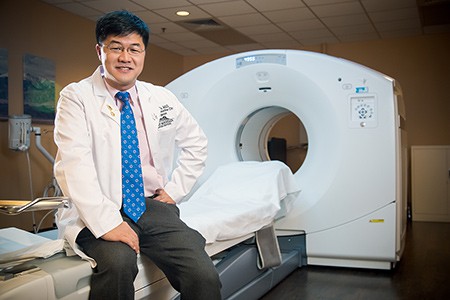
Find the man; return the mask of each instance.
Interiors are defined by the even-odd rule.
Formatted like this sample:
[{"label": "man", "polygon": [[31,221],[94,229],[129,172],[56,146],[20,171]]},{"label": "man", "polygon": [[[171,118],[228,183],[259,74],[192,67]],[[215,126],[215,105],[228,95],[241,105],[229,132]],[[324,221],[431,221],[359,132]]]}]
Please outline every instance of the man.
[{"label": "man", "polygon": [[[70,84],[62,90],[58,104],[55,122],[55,140],[58,150],[55,166],[55,176],[65,195],[71,198],[71,207],[59,210],[57,219],[61,237],[66,238],[76,253],[86,259],[90,260],[94,270],[91,281],[90,299],[134,299],[133,283],[137,273],[137,257],[139,253],[146,255],[163,271],[174,288],[180,292],[182,299],[220,299],[220,282],[213,263],[204,250],[205,241],[199,233],[187,227],[179,218],[179,211],[176,205],[191,189],[204,168],[207,143],[206,137],[196,122],[188,112],[168,90],[136,79],[142,73],[149,36],[149,30],[145,23],[136,16],[126,11],[118,11],[107,14],[98,20],[96,27],[97,46],[96,51],[101,64],[91,76],[77,83]],[[175,149],[179,149],[177,164],[172,166]],[[129,181],[137,182],[130,188]]]}]

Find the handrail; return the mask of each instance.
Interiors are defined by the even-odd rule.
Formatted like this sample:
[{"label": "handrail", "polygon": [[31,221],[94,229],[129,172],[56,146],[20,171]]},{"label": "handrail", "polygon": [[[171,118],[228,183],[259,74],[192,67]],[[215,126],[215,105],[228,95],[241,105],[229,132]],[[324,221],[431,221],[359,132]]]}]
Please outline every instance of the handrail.
[{"label": "handrail", "polygon": [[69,197],[41,197],[35,199],[31,201],[23,200],[0,200],[0,213],[11,215],[17,215],[26,212],[45,210],[51,210],[64,207],[69,207]]}]

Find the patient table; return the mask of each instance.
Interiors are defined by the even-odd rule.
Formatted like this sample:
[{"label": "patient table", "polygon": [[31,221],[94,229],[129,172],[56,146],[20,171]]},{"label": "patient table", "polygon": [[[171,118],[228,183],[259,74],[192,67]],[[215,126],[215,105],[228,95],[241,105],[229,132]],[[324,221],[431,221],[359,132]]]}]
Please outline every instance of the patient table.
[{"label": "patient table", "polygon": [[[218,168],[203,185],[198,188],[188,201],[180,204],[181,217],[187,224],[201,233],[207,241],[206,250],[213,260],[222,282],[222,299],[258,299],[289,274],[297,268],[306,264],[305,235],[301,232],[295,235],[277,236],[272,226],[274,221],[284,216],[289,210],[299,191],[290,171],[284,164],[277,162],[241,162],[228,165]],[[0,299],[87,299],[90,291],[89,283],[92,272],[90,263],[82,260],[77,256],[68,256],[62,252],[43,259],[41,253],[35,257],[22,249],[15,253],[16,257],[21,251],[33,259],[21,264],[19,270],[10,269],[4,270],[3,277],[14,277],[0,282]],[[176,299],[179,295],[170,285],[163,273],[146,257],[140,256],[138,260],[139,272],[135,282],[135,299]],[[37,249],[36,245],[42,245],[53,241],[51,253],[63,250],[65,243],[57,244],[56,229],[37,236],[15,228],[0,229],[0,248],[11,239],[22,241],[26,248]],[[0,252],[0,262],[4,267],[7,256]]]}]

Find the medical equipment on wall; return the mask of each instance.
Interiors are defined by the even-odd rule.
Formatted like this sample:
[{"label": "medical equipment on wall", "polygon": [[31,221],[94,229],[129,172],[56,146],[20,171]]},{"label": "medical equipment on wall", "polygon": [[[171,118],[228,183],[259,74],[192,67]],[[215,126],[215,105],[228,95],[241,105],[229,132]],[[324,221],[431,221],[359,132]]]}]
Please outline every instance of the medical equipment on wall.
[{"label": "medical equipment on wall", "polygon": [[26,151],[30,146],[30,134],[32,129],[31,120],[31,116],[27,115],[13,115],[9,117],[9,148],[13,150]]},{"label": "medical equipment on wall", "polygon": [[23,115],[13,115],[9,116],[8,126],[9,148],[12,150],[25,152],[28,160],[28,168],[30,184],[31,201],[19,200],[0,200],[0,212],[5,214],[14,215],[24,212],[32,212],[33,224],[36,232],[40,230],[40,225],[47,214],[42,219],[38,226],[34,219],[34,211],[43,210],[52,210],[69,204],[66,197],[61,197],[62,194],[54,176],[48,185],[44,187],[43,196],[39,198],[34,199],[32,184],[31,167],[29,153],[31,132],[35,134],[35,146],[53,166],[54,159],[48,151],[41,145],[41,127],[32,127],[32,119],[30,115]]},{"label": "medical equipment on wall", "polygon": [[11,115],[9,118],[9,148],[13,150],[23,151],[27,151],[30,147],[30,136],[32,132],[35,134],[36,147],[52,165],[54,163],[54,159],[46,149],[42,146],[41,141],[41,127],[32,127],[32,119],[30,115]]},{"label": "medical equipment on wall", "polygon": [[295,175],[302,191],[295,202],[293,210],[284,218],[277,221],[276,226],[279,235],[305,230],[306,234],[307,255],[309,264],[389,269],[400,259],[403,249],[406,226],[406,178],[407,163],[406,132],[404,126],[405,112],[400,85],[394,79],[356,63],[319,53],[290,50],[264,50],[232,55],[207,63],[183,75],[167,85],[195,117],[208,137],[208,157],[204,180],[219,166],[236,161],[254,160],[259,161],[269,160],[267,152],[267,139],[274,120],[287,113],[294,113],[304,125],[308,139],[308,150],[305,161]]}]

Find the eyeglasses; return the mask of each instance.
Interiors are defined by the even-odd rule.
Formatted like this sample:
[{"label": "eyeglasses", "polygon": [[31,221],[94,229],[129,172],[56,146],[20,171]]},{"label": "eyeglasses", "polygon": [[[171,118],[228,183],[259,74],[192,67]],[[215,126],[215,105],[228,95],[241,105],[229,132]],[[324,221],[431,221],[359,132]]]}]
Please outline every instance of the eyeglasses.
[{"label": "eyeglasses", "polygon": [[146,50],[144,49],[143,49],[138,45],[132,45],[126,49],[122,44],[113,42],[108,45],[103,46],[105,47],[112,53],[120,55],[122,52],[126,50],[128,54],[129,54],[133,56],[137,56],[141,54]]}]

